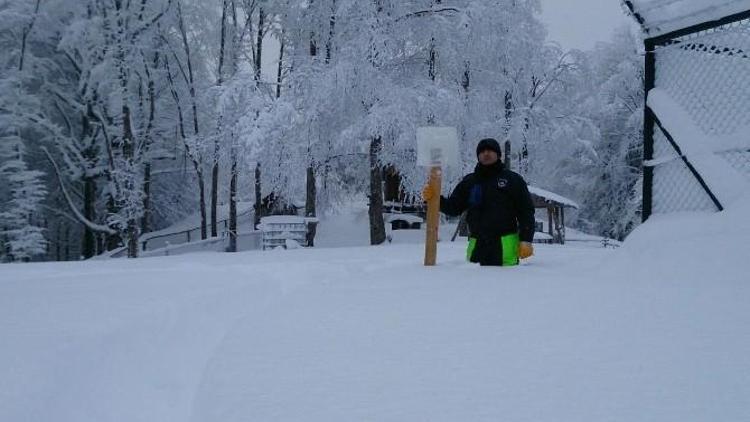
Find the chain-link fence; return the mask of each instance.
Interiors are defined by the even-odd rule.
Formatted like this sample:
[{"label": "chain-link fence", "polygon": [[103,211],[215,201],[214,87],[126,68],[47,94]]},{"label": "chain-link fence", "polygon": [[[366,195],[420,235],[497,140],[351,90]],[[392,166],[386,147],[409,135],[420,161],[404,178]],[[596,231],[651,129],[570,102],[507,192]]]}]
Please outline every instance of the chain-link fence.
[{"label": "chain-link fence", "polygon": [[[663,90],[689,115],[695,124],[705,135],[706,142],[716,142],[708,148],[726,161],[727,170],[741,172],[750,182],[750,18],[746,18],[717,27],[703,26],[700,31],[666,40],[662,38],[653,44],[653,87]],[[703,185],[697,172],[691,170],[688,164],[690,157],[683,160],[668,140],[663,130],[652,121],[649,128],[647,121],[646,131],[652,133],[652,157],[654,165],[651,174],[651,213],[665,213],[678,211],[717,210],[717,204],[711,200],[708,186]],[[724,139],[734,139],[731,143],[718,142]],[[681,139],[674,139],[678,147]]]}]

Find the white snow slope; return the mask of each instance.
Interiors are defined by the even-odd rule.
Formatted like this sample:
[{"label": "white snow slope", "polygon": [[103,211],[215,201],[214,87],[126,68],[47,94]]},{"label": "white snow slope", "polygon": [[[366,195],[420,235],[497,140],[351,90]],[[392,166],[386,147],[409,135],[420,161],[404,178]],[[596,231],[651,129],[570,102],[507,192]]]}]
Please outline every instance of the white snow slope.
[{"label": "white snow slope", "polygon": [[0,421],[80,422],[87,421],[472,421],[750,421],[750,256],[748,252],[750,199],[721,214],[656,217],[616,250],[575,245],[537,247],[537,257],[517,268],[481,268],[463,262],[463,243],[440,242],[438,268],[421,267],[421,244],[183,256],[61,264],[8,265],[0,267]]}]

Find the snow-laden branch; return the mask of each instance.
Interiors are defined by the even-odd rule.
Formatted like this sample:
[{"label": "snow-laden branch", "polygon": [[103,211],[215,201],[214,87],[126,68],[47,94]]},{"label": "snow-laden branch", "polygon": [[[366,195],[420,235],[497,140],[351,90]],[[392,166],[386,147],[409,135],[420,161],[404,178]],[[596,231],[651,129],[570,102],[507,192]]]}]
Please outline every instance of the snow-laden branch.
[{"label": "snow-laden branch", "polygon": [[111,235],[116,235],[118,232],[109,227],[92,222],[82,215],[73,202],[68,192],[65,187],[59,168],[57,164],[45,146],[41,148],[54,168],[56,176],[62,192],[70,209],[79,221],[80,222],[93,231],[104,233]]},{"label": "snow-laden branch", "polygon": [[461,11],[457,8],[451,7],[445,7],[438,9],[432,9],[413,12],[396,19],[396,22],[403,20],[417,17],[421,17],[426,15],[439,14],[448,12],[453,13],[457,13]]}]

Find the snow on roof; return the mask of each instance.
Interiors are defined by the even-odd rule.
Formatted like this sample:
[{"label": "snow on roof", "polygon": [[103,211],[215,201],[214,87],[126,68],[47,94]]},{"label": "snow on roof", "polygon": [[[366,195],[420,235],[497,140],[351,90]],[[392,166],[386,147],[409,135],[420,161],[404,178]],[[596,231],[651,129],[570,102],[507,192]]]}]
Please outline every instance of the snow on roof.
[{"label": "snow on roof", "polygon": [[275,215],[261,218],[261,224],[302,224],[306,222],[306,218],[301,216],[287,215]]},{"label": "snow on roof", "polygon": [[578,209],[579,205],[574,201],[557,194],[548,191],[537,187],[529,185],[528,187],[530,192],[535,195],[543,198],[543,199],[552,201],[574,208]]},{"label": "snow on roof", "polygon": [[718,20],[725,17],[750,10],[750,0],[623,0],[623,4],[633,13],[648,37],[654,37],[699,24]]},{"label": "snow on roof", "polygon": [[[744,192],[750,191],[750,187],[741,174],[715,153],[727,151],[750,148],[750,140],[742,129],[734,135],[721,137],[705,134],[694,122],[688,113],[661,88],[653,88],[648,95],[647,104],[658,116],[663,126],[673,137],[683,153],[698,172],[722,204],[726,205],[742,196]],[[653,165],[659,163],[646,163]]]}]

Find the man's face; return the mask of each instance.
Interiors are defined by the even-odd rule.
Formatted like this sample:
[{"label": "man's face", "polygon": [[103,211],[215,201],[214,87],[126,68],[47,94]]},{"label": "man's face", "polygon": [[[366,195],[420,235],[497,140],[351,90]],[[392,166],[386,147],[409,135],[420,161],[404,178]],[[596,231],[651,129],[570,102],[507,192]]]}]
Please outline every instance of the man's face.
[{"label": "man's face", "polygon": [[483,165],[488,166],[493,165],[497,162],[499,158],[497,153],[490,149],[484,149],[479,153],[478,157],[478,161]]}]

